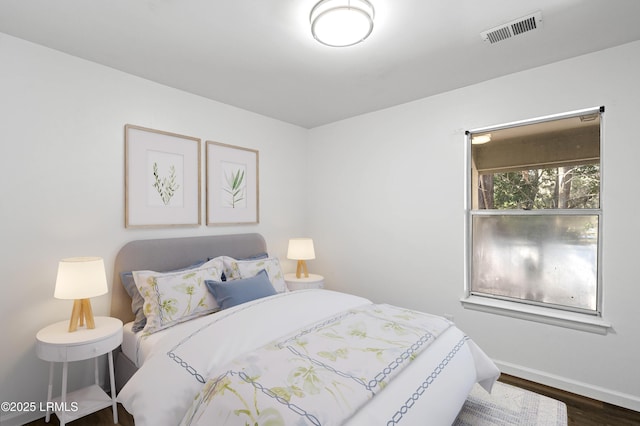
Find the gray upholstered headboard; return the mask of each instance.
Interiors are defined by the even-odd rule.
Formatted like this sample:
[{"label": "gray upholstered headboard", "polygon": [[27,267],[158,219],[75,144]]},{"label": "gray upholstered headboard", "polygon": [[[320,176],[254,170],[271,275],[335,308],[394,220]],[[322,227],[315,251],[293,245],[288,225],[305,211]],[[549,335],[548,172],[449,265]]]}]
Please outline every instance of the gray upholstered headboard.
[{"label": "gray upholstered headboard", "polygon": [[135,319],[131,310],[131,300],[121,282],[120,273],[137,270],[143,270],[166,271],[183,267],[204,259],[225,255],[236,258],[244,258],[267,252],[266,243],[262,235],[255,233],[241,234],[208,236],[162,239],[140,240],[132,241],[124,245],[120,250],[115,259],[112,291],[111,316],[121,319],[125,323]]}]

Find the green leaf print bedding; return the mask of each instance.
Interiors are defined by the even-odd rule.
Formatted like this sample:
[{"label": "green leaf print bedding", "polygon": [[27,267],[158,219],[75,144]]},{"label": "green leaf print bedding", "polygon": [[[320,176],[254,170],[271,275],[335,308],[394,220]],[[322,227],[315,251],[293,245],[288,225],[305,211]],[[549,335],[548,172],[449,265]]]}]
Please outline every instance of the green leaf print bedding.
[{"label": "green leaf print bedding", "polygon": [[386,387],[394,377],[453,324],[443,318],[388,305],[368,305],[346,311],[243,355],[209,375],[210,379],[196,396],[191,407],[182,421],[182,425],[267,425],[271,426],[308,425],[339,425]]}]

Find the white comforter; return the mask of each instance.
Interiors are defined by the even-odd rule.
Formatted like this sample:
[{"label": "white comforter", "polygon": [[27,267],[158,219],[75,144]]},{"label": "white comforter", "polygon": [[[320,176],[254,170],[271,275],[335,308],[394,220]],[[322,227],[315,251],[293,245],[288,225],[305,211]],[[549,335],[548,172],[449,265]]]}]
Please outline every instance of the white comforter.
[{"label": "white comforter", "polygon": [[[219,370],[242,354],[256,349],[306,326],[351,309],[371,305],[370,301],[359,297],[323,290],[308,290],[281,294],[245,304],[199,319],[197,329],[191,326],[186,334],[178,327],[167,330],[166,334],[150,353],[142,367],[123,388],[117,398],[134,417],[137,426],[154,425],[175,425],[180,423],[205,383]],[[418,425],[451,425],[474,383],[479,382],[489,391],[499,373],[496,367],[476,345],[454,326],[450,326],[399,374],[362,409],[358,410],[344,423],[351,426],[385,424]],[[216,419],[210,419],[212,425],[216,425]]]}]

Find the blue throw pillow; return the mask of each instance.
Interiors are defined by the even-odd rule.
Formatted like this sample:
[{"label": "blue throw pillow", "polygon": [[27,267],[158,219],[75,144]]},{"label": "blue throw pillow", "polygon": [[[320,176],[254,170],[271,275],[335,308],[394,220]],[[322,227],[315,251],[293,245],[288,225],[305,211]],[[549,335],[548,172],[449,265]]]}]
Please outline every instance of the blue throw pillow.
[{"label": "blue throw pillow", "polygon": [[224,309],[244,303],[261,298],[277,294],[274,288],[270,282],[266,270],[262,270],[254,277],[224,282],[220,282],[206,279],[205,283],[221,309]]},{"label": "blue throw pillow", "polygon": [[145,327],[147,319],[143,311],[144,299],[139,292],[135,284],[132,272],[121,272],[121,281],[126,291],[132,299],[131,308],[135,317],[133,326],[132,327],[132,331],[137,332],[141,330]]}]

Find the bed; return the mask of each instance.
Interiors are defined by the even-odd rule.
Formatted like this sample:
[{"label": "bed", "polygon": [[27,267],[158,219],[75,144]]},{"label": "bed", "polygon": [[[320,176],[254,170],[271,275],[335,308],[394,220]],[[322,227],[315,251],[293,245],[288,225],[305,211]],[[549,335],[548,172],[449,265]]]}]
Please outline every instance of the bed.
[{"label": "bed", "polygon": [[[489,391],[500,372],[473,340],[444,318],[385,304],[375,304],[362,297],[321,289],[287,291],[278,259],[269,256],[264,238],[256,233],[231,235],[134,241],[124,245],[115,259],[111,314],[126,323],[122,349],[116,356],[116,384],[119,402],[133,415],[136,425],[351,425],[451,425],[476,382]],[[140,294],[131,292],[132,281]],[[141,315],[140,298],[144,301]],[[141,316],[146,322],[141,328]]]}]

